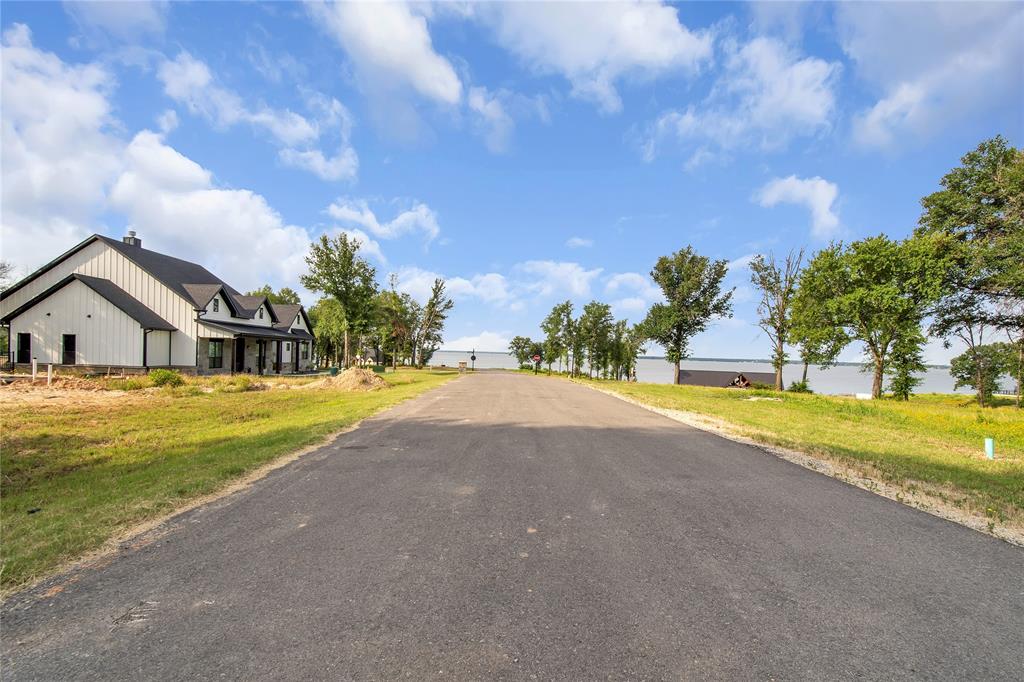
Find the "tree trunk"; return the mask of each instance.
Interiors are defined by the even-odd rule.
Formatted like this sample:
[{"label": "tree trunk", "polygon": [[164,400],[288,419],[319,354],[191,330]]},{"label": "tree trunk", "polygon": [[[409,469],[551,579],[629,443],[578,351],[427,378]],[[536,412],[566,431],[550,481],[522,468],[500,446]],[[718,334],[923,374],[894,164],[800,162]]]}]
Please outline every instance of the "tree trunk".
[{"label": "tree trunk", "polygon": [[347,328],[344,333],[344,368],[348,369],[349,363],[350,354],[349,345],[349,333]]},{"label": "tree trunk", "polygon": [[1017,409],[1021,409],[1022,389],[1022,383],[1024,383],[1024,339],[1022,339],[1019,345],[1018,360],[1018,369],[1015,404]]},{"label": "tree trunk", "polygon": [[806,387],[809,363],[805,359],[803,367],[802,382]]},{"label": "tree trunk", "polygon": [[673,373],[673,385],[679,385],[680,381],[680,362],[677,360],[674,364]]},{"label": "tree trunk", "polygon": [[881,360],[876,358],[875,363],[872,390],[872,397],[879,400],[882,396],[882,391],[884,376],[884,364]]},{"label": "tree trunk", "polygon": [[784,391],[783,370],[783,361],[784,347],[781,342],[777,344],[776,351],[776,360],[777,364],[776,368],[775,385],[775,390],[780,391]]}]

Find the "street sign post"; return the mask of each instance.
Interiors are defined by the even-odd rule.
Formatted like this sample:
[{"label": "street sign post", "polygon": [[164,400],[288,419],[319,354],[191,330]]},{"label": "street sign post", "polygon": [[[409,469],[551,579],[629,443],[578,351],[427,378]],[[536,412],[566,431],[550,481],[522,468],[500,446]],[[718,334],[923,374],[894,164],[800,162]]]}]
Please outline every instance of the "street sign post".
[{"label": "street sign post", "polygon": [[541,354],[536,354],[532,356],[532,359],[535,364],[535,375],[538,373],[540,365],[541,359]]},{"label": "street sign post", "polygon": [[472,363],[471,367],[471,371],[475,371],[475,360],[477,359],[475,353],[475,349],[473,349],[471,353],[471,357],[470,359]]}]

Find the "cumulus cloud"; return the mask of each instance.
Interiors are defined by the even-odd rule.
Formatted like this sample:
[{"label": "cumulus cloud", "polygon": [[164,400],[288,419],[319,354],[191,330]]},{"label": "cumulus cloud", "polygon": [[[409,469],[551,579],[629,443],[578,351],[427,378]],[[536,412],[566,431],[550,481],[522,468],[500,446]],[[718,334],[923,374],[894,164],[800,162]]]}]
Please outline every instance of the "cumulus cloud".
[{"label": "cumulus cloud", "polygon": [[568,239],[565,243],[566,246],[570,248],[587,248],[592,247],[594,243],[592,239],[575,236]]},{"label": "cumulus cloud", "polygon": [[444,341],[440,350],[455,351],[462,351],[475,350],[479,352],[507,352],[511,336],[511,332],[500,332],[484,331],[480,334],[460,337]]},{"label": "cumulus cloud", "polygon": [[754,200],[763,207],[772,207],[782,203],[801,205],[810,211],[812,222],[812,234],[819,239],[826,239],[835,235],[839,227],[839,216],[834,206],[838,196],[838,186],[818,176],[811,178],[799,178],[793,175],[784,178],[776,178],[770,181],[755,194]]},{"label": "cumulus cloud", "polygon": [[96,64],[69,65],[53,54],[34,48],[29,27],[16,23],[2,35],[2,105],[0,111],[2,118],[2,229],[4,258],[27,273],[47,260],[47,255],[64,251],[92,232],[91,221],[104,204],[107,190],[119,171],[122,143],[113,133],[119,124],[112,115],[108,96],[116,81],[106,69]]},{"label": "cumulus cloud", "polygon": [[766,150],[783,146],[796,136],[813,135],[830,129],[835,110],[835,90],[841,67],[837,62],[828,62],[816,57],[801,57],[782,42],[771,38],[759,37],[741,46],[733,42],[726,43],[724,70],[706,100],[683,110],[666,111],[646,130],[641,146],[644,159],[652,160],[666,140],[696,147],[688,164],[692,167],[715,156],[714,151],[754,145]]},{"label": "cumulus cloud", "polygon": [[854,116],[854,139],[865,146],[887,148],[908,137],[921,140],[1000,103],[1024,101],[1024,80],[1020,66],[1024,61],[1024,6],[1018,3],[900,3],[878,4],[842,3],[836,7],[836,22],[841,45],[856,66],[856,74],[880,94],[877,102]]},{"label": "cumulus cloud", "polygon": [[712,36],[706,32],[693,32],[680,22],[675,8],[661,3],[635,2],[598,3],[538,3],[523,2],[487,4],[477,7],[477,17],[493,28],[500,44],[540,74],[560,74],[570,82],[573,95],[596,103],[604,112],[613,113],[622,109],[622,103],[617,90],[617,82],[633,78],[648,79],[671,73],[694,72],[712,56]]},{"label": "cumulus cloud", "polygon": [[136,229],[148,247],[200,262],[238,288],[255,287],[265,282],[294,285],[299,274],[305,270],[304,258],[310,241],[305,229],[286,223],[261,195],[242,189],[217,188],[210,171],[169,146],[158,132],[143,130],[126,143],[115,135],[124,125],[112,117],[108,97],[115,84],[110,74],[98,65],[68,65],[54,55],[34,48],[28,28],[17,24],[4,34],[2,58],[3,190],[2,235],[4,257],[26,273],[95,231],[103,231],[99,215],[124,216],[128,229]]},{"label": "cumulus cloud", "polygon": [[330,4],[315,2],[308,5],[311,15],[335,40],[351,60],[362,88],[369,90],[391,89],[399,87],[410,88],[426,99],[450,105],[457,104],[462,98],[462,84],[451,63],[434,50],[424,13],[430,7],[400,2],[374,3],[346,2]]},{"label": "cumulus cloud", "polygon": [[121,40],[131,40],[147,35],[163,33],[166,27],[166,20],[169,7],[168,2],[137,0],[130,2],[107,2],[88,1],[76,2],[64,1],[64,8],[82,30],[87,32],[102,31]]},{"label": "cumulus cloud", "polygon": [[359,244],[362,253],[375,259],[384,266],[388,261],[384,254],[379,242],[375,241],[365,232],[359,229],[340,229],[336,231],[346,235],[349,239],[354,241]]},{"label": "cumulus cloud", "polygon": [[408,294],[418,301],[424,302],[429,298],[434,279],[445,279],[447,292],[455,301],[474,299],[487,303],[504,306],[519,307],[511,291],[508,280],[499,273],[476,274],[469,278],[461,277],[446,277],[439,273],[412,266],[400,268],[395,274],[397,279],[397,289]]},{"label": "cumulus cloud", "polygon": [[310,242],[307,232],[300,227],[287,224],[262,196],[248,190],[222,189],[214,186],[210,172],[164,143],[159,134],[144,130],[136,135],[125,150],[124,169],[110,192],[110,206],[127,217],[129,229],[136,229],[149,247],[202,263],[238,288],[256,287],[266,279],[281,282],[294,282],[305,269],[304,259]]},{"label": "cumulus cloud", "polygon": [[553,294],[566,295],[573,297],[585,297],[590,295],[591,283],[602,272],[601,268],[587,270],[578,263],[546,260],[533,260],[516,265],[516,269],[527,276],[521,285],[528,291],[543,296],[549,296]]},{"label": "cumulus cloud", "polygon": [[[318,94],[310,95],[307,105],[316,112],[316,117],[309,118],[287,109],[274,109],[264,105],[250,106],[236,93],[216,83],[208,65],[186,52],[181,52],[172,60],[163,61],[158,70],[158,75],[168,96],[186,106],[191,113],[202,116],[216,126],[224,128],[243,123],[267,132],[280,145],[279,158],[286,165],[310,171],[322,179],[331,181],[355,178],[358,168],[358,156],[350,144],[351,117],[348,111],[338,100]],[[324,133],[333,133],[339,140],[339,149],[335,155],[326,155],[316,145]]]},{"label": "cumulus cloud", "polygon": [[361,228],[382,239],[394,239],[408,234],[417,233],[423,234],[427,242],[434,240],[441,233],[435,212],[424,203],[416,202],[409,209],[402,211],[390,221],[381,222],[365,200],[341,198],[327,207],[327,213],[341,224]]}]

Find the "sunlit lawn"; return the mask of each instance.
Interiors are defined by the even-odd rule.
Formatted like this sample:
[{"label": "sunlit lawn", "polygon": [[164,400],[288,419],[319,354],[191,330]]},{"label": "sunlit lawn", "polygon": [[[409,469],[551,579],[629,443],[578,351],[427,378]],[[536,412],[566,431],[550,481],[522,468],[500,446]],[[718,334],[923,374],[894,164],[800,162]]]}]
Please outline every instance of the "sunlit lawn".
[{"label": "sunlit lawn", "polygon": [[453,378],[454,372],[409,370],[384,375],[391,386],[380,391],[356,392],[322,389],[195,393],[195,389],[165,389],[102,405],[5,405],[0,450],[3,573],[1,587],[7,591],[97,547],[127,527],[172,511],[190,500],[215,491],[273,459],[319,441],[350,424]]},{"label": "sunlit lawn", "polygon": [[[925,395],[912,397],[910,401],[883,400],[865,401],[846,397],[604,381],[598,385],[658,407],[680,410],[715,417],[730,423],[737,432],[758,441],[820,455],[852,465],[868,465],[874,474],[899,485],[928,484],[957,504],[986,513],[993,518],[1024,523],[1024,413],[1004,398],[996,408],[978,408],[970,396]],[[984,457],[984,438],[994,437],[997,457],[993,462]],[[782,399],[752,401],[751,396]]]}]

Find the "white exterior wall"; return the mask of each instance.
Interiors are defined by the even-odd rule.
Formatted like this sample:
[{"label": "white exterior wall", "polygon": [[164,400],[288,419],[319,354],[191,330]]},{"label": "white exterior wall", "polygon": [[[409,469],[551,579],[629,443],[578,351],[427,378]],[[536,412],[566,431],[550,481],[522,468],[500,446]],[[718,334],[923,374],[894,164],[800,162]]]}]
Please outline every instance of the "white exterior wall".
[{"label": "white exterior wall", "polygon": [[152,367],[166,366],[171,364],[170,350],[171,332],[160,330],[153,330],[148,333],[148,338],[146,344],[147,366]]},{"label": "white exterior wall", "polygon": [[76,334],[76,364],[142,367],[142,330],[140,324],[80,281],[73,281],[49,297],[11,321],[11,338],[16,339],[18,333],[30,333],[32,337],[31,354],[42,364],[60,364],[62,360],[62,335]]},{"label": "white exterior wall", "polygon": [[[1,314],[15,309],[69,275],[75,273],[108,279],[148,307],[179,330],[172,333],[172,365],[195,367],[197,342],[196,314],[193,305],[158,281],[128,259],[101,241],[97,240],[52,268],[3,300]],[[134,366],[142,365],[139,357],[132,363],[125,363]],[[141,355],[141,341],[138,349]]]},{"label": "white exterior wall", "polygon": [[[244,321],[246,324],[250,324],[255,326],[268,327],[273,327],[273,321],[269,311],[267,310],[265,305],[261,305],[254,313],[253,319]],[[263,319],[260,319],[260,311],[262,311]]]},{"label": "white exterior wall", "polygon": [[[219,292],[207,305],[205,312],[201,316],[206,319],[228,322],[239,322],[240,318],[232,318],[231,310],[224,298]],[[218,310],[214,313],[214,301],[217,301],[217,306]]]}]

